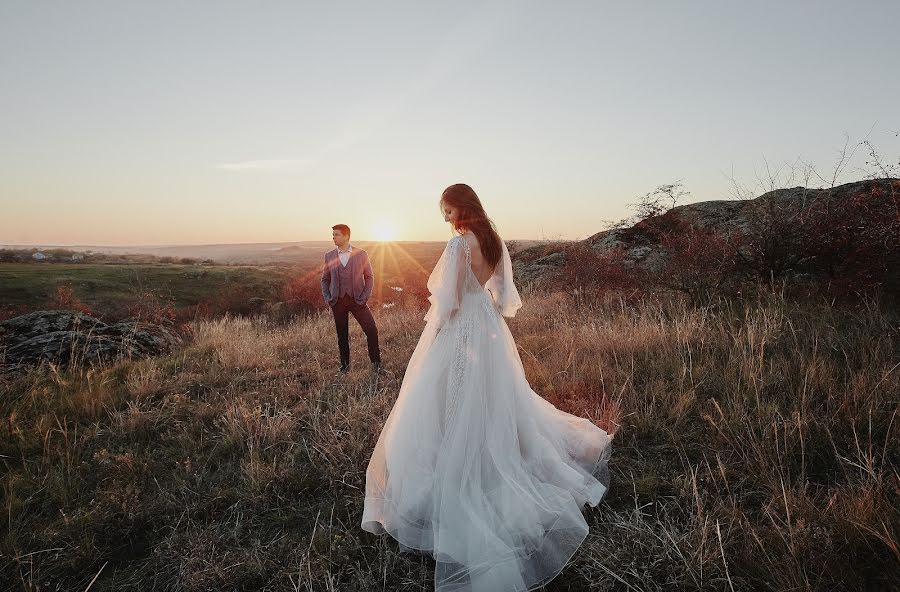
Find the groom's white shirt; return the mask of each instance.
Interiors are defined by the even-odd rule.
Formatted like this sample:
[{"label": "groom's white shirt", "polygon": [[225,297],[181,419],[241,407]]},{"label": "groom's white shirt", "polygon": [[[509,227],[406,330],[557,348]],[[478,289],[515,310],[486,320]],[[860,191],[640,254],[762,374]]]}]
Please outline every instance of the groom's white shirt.
[{"label": "groom's white shirt", "polygon": [[341,251],[343,250],[338,249],[338,255],[341,263],[343,267],[346,267],[349,261],[350,254],[352,250],[352,245],[348,245],[346,251]]}]

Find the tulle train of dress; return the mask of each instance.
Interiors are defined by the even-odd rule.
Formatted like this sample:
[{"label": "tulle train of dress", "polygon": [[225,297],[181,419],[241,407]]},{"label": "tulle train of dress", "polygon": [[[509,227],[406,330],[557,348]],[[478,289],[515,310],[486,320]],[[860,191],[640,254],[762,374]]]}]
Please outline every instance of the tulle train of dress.
[{"label": "tulle train of dress", "polygon": [[585,503],[595,507],[607,492],[610,436],[590,421],[559,410],[530,389],[513,337],[501,315],[512,316],[520,304],[512,282],[508,251],[487,288],[480,285],[471,271],[470,254],[463,237],[452,238],[429,281],[432,305],[426,327],[409,363],[398,398],[382,430],[368,466],[362,528],[377,535],[386,531],[405,548],[431,552],[436,560],[435,589],[440,592],[460,591],[489,592],[530,590],[547,583],[559,573],[585,538],[589,529],[581,511]]}]

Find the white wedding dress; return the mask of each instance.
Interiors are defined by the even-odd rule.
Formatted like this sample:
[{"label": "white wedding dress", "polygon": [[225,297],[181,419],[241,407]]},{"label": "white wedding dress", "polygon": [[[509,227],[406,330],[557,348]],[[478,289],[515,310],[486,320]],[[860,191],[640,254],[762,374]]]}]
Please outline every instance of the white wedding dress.
[{"label": "white wedding dress", "polygon": [[589,532],[581,511],[585,503],[596,506],[607,492],[610,436],[590,421],[559,410],[530,389],[515,343],[502,315],[511,317],[522,304],[512,279],[512,267],[506,245],[493,277],[483,287],[472,272],[469,245],[462,236],[451,238],[428,281],[431,303],[425,328],[411,358],[396,402],[380,434],[367,469],[362,528],[377,535],[386,531],[399,542],[402,550],[430,551],[436,560],[435,591],[527,591],[550,582],[562,569]]}]

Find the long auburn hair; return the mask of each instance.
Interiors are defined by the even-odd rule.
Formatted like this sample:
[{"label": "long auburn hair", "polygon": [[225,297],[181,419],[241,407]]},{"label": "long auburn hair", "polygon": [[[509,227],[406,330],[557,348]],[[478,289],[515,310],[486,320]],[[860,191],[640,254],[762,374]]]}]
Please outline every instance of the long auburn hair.
[{"label": "long auburn hair", "polygon": [[470,229],[477,238],[484,258],[492,267],[496,267],[502,256],[502,243],[493,222],[486,214],[478,196],[469,185],[458,183],[448,187],[443,191],[439,204],[439,208],[441,202],[446,205],[457,209],[459,213],[453,229],[462,234]]}]

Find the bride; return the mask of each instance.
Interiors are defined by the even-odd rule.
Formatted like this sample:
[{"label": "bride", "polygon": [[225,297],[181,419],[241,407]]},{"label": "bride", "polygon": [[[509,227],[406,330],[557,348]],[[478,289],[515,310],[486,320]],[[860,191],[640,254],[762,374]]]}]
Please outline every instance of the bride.
[{"label": "bride", "polygon": [[396,401],[380,435],[367,468],[362,528],[374,534],[388,533],[400,543],[401,550],[429,551],[435,558],[435,590],[440,591],[527,591],[543,585],[558,575],[589,532],[580,508],[586,503],[596,507],[607,491],[611,436],[588,420],[560,411],[530,389],[514,340],[502,316],[512,317],[522,305],[513,280],[510,256],[472,188],[458,183],[445,189],[439,203],[445,219],[458,234],[448,242],[428,281],[430,307],[423,332],[411,358]]}]

